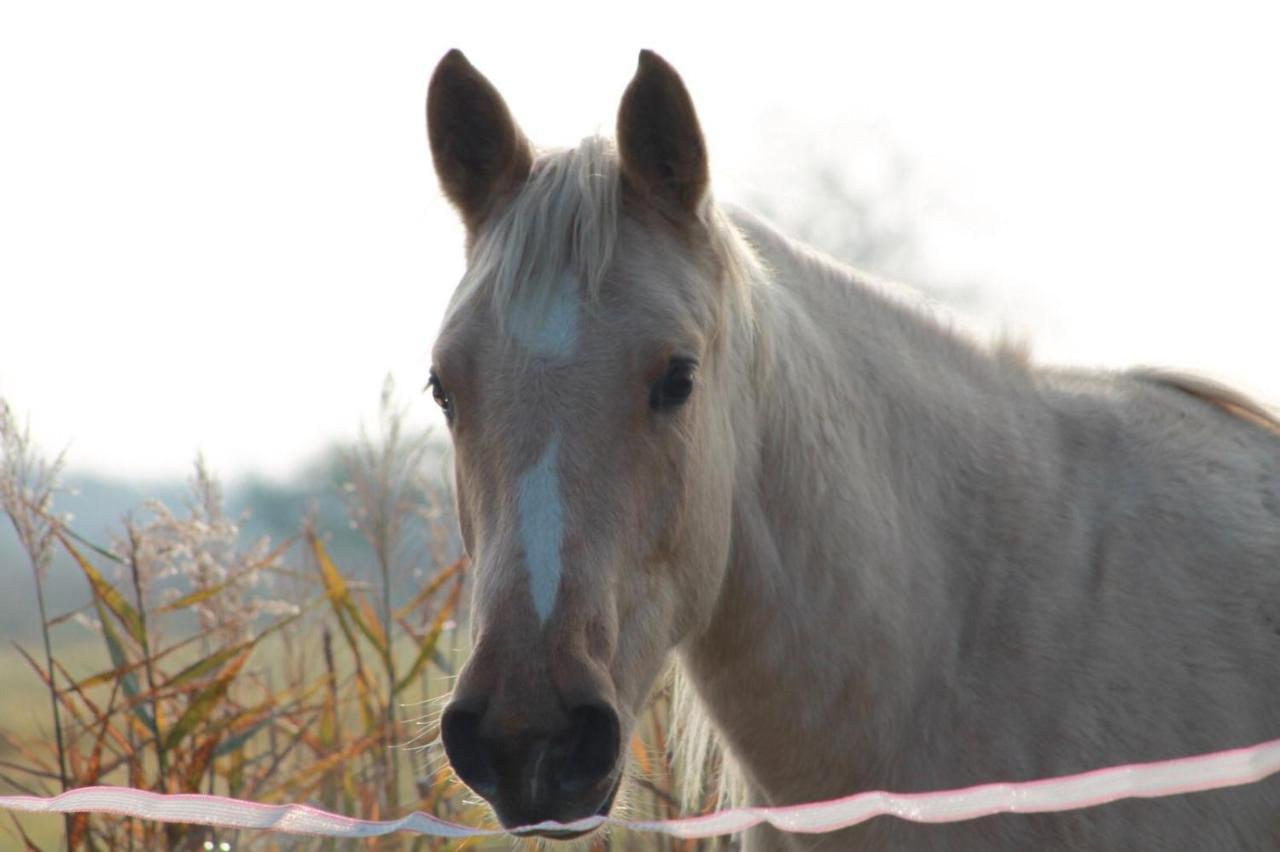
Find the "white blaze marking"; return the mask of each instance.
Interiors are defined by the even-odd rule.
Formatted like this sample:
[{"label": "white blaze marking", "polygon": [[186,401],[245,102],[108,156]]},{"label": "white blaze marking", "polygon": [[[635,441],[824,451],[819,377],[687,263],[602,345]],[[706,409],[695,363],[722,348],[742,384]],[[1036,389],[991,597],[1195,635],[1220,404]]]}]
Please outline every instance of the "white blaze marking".
[{"label": "white blaze marking", "polygon": [[554,608],[562,572],[561,552],[564,530],[564,512],[559,479],[558,460],[559,436],[552,438],[538,461],[521,475],[518,485],[518,509],[520,530],[529,582],[535,608],[541,621],[545,622]]},{"label": "white blaze marking", "polygon": [[[540,620],[545,623],[554,608],[562,573],[561,551],[564,532],[564,509],[561,494],[558,464],[559,437],[552,437],[538,461],[521,475],[517,488],[517,503],[520,532],[533,603]],[[532,354],[562,362],[569,360],[577,349],[580,325],[579,282],[572,273],[565,273],[541,300],[536,295],[515,301],[509,314],[508,329],[512,337]]]},{"label": "white blaze marking", "polygon": [[512,307],[509,318],[509,330],[513,337],[535,354],[558,359],[567,359],[573,355],[577,345],[579,333],[579,287],[576,277],[566,272],[558,285],[541,301],[534,297],[518,300]]}]

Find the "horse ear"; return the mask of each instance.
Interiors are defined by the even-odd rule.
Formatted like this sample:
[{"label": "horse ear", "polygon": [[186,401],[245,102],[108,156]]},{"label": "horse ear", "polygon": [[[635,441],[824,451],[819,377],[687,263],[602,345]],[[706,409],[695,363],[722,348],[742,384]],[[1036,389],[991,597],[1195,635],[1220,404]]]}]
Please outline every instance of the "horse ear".
[{"label": "horse ear", "polygon": [[623,97],[617,120],[617,138],[625,188],[663,208],[690,215],[696,214],[709,186],[709,171],[705,143],[692,100],[676,70],[653,51],[641,50],[638,68]]},{"label": "horse ear", "polygon": [[429,84],[427,100],[428,135],[435,168],[445,194],[458,210],[468,228],[474,231],[501,201],[527,179],[532,167],[532,148],[515,122],[497,90],[456,48],[446,54],[436,67]]}]

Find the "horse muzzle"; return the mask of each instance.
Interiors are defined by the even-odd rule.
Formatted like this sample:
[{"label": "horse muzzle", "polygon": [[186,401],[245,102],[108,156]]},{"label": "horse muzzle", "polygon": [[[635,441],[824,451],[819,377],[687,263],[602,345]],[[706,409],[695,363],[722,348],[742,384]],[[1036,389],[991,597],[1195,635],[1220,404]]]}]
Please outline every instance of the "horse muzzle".
[{"label": "horse muzzle", "polygon": [[[566,823],[598,815],[608,815],[621,782],[621,734],[618,714],[609,703],[584,703],[559,714],[553,725],[527,726],[495,725],[484,703],[474,700],[451,703],[442,716],[441,735],[447,756],[459,778],[489,803],[505,829],[530,827],[547,821]],[[543,828],[523,833],[558,839],[571,839],[587,831],[560,831]]]}]

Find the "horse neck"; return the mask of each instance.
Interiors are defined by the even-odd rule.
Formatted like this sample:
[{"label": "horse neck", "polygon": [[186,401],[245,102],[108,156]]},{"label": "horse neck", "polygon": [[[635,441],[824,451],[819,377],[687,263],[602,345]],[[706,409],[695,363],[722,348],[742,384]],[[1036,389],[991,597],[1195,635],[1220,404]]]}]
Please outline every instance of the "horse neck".
[{"label": "horse neck", "polygon": [[[766,365],[738,401],[736,442],[740,449],[731,559],[717,606],[706,629],[683,649],[683,659],[695,687],[759,798],[772,803],[835,795],[893,781],[885,775],[920,690],[933,678],[959,620],[953,600],[964,577],[949,555],[975,478],[1016,445],[1016,411],[1025,408],[1026,382],[1020,366],[983,352],[937,325],[932,319],[875,291],[846,271],[797,247],[758,223],[743,219],[739,221],[770,269],[770,281],[756,288],[757,354]],[[767,734],[781,728],[794,733],[784,739]]]}]

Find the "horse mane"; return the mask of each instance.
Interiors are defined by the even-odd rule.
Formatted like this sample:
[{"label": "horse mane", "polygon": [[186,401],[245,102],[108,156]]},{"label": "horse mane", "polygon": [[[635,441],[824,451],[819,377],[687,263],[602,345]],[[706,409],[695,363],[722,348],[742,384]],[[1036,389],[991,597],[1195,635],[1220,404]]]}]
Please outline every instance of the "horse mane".
[{"label": "horse mane", "polygon": [[747,805],[746,790],[741,770],[716,732],[716,728],[682,666],[677,663],[671,667],[671,697],[668,739],[668,756],[672,764],[680,806],[685,813],[696,814],[711,808],[731,807]]},{"label": "horse mane", "polygon": [[1215,407],[1236,418],[1245,421],[1280,436],[1280,416],[1241,392],[1210,379],[1183,372],[1153,368],[1139,368],[1129,371],[1129,375],[1146,382],[1163,386],[1182,393]]},{"label": "horse mane", "polygon": [[[547,305],[568,271],[594,303],[615,258],[621,227],[621,169],[613,140],[593,135],[572,148],[540,153],[524,186],[470,248],[469,267],[453,298],[449,311],[484,292],[491,300],[500,323],[514,302]],[[745,792],[741,776],[680,663],[671,672],[672,695],[669,746],[683,808],[699,813],[709,802],[742,804]],[[752,240],[762,235],[746,232],[710,197],[701,212],[732,301],[736,303],[736,317],[753,341],[753,372],[767,369],[769,339],[755,323],[752,290],[770,275]],[[1141,368],[1129,373],[1138,380],[1167,387],[1220,409],[1230,415],[1280,435],[1280,417],[1238,391],[1192,374]],[[831,262],[812,255],[811,262]]]}]

